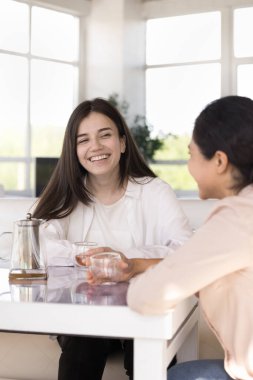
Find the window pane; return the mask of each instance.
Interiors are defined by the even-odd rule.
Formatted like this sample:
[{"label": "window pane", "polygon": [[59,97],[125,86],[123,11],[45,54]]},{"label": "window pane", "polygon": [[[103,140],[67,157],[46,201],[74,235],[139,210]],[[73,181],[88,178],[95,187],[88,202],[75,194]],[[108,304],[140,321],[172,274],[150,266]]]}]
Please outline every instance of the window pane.
[{"label": "window pane", "polygon": [[238,66],[237,85],[237,91],[238,95],[242,96],[246,96],[252,98],[253,100],[253,89],[252,85],[253,81],[253,64],[248,64],[246,65],[242,65]]},{"label": "window pane", "polygon": [[55,59],[70,61],[75,61],[78,57],[78,46],[79,42],[78,35],[78,19],[70,15],[38,7],[32,7],[32,46],[31,48],[32,54]]},{"label": "window pane", "polygon": [[4,54],[0,54],[0,102],[1,106],[0,119],[0,128],[1,132],[0,147],[0,156],[24,156],[25,154],[26,131],[27,119],[27,104],[28,82],[28,63],[25,58]]},{"label": "window pane", "polygon": [[234,44],[235,56],[238,57],[253,56],[253,46],[252,42],[253,28],[253,7],[247,8],[238,9],[234,11]]},{"label": "window pane", "polygon": [[190,174],[187,168],[187,165],[173,165],[154,164],[150,165],[151,169],[162,179],[166,182],[170,184],[174,190],[179,190],[183,189],[189,191],[197,191],[197,187],[196,183],[193,178]]},{"label": "window pane", "polygon": [[188,62],[211,59],[219,59],[221,47],[221,21],[220,12],[212,12],[206,13],[157,19],[147,21],[147,51],[146,60],[148,65],[157,64],[173,63]]},{"label": "window pane", "polygon": [[163,139],[163,144],[161,148],[157,151],[155,152],[154,159],[157,160],[183,160],[187,161],[189,157],[188,146],[190,142],[191,137],[189,133],[188,135],[169,135]]},{"label": "window pane", "polygon": [[201,110],[205,107],[208,102],[220,97],[220,64],[204,64],[202,65],[193,65],[176,67],[148,69],[146,75],[146,101],[147,117],[156,132],[161,132],[165,134],[171,133],[177,135],[190,134],[195,120]]},{"label": "window pane", "polygon": [[7,191],[11,190],[18,191],[16,190],[24,191],[25,187],[25,164],[23,163],[16,163],[11,162],[7,163],[1,163],[0,168],[0,173],[1,183],[4,187],[4,190]]},{"label": "window pane", "polygon": [[24,53],[28,52],[29,40],[29,9],[27,5],[19,2],[8,0],[0,0],[0,49],[6,49],[12,51],[20,52]]},{"label": "window pane", "polygon": [[39,60],[32,60],[31,73],[31,112],[32,134],[32,156],[58,156],[61,150],[62,140],[66,125],[74,106],[74,84],[76,80],[76,69],[70,65],[51,62],[47,62]]}]

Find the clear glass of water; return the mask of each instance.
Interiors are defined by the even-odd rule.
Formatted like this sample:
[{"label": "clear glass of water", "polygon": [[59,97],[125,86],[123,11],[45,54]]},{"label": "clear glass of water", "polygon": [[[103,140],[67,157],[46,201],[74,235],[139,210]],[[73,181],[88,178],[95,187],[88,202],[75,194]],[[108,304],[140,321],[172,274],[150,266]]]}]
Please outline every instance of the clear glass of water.
[{"label": "clear glass of water", "polygon": [[121,259],[121,257],[119,253],[111,252],[104,252],[102,253],[95,254],[91,256],[90,257],[90,264],[89,269],[96,279],[100,280],[102,283],[106,285],[115,284],[115,279],[117,275],[119,272],[118,264]]},{"label": "clear glass of water", "polygon": [[89,250],[97,247],[97,243],[96,242],[82,241],[80,242],[74,242],[73,245],[72,255],[73,261],[74,266],[78,268],[79,269],[87,269],[87,261],[86,263],[87,255],[87,251],[89,251]]}]

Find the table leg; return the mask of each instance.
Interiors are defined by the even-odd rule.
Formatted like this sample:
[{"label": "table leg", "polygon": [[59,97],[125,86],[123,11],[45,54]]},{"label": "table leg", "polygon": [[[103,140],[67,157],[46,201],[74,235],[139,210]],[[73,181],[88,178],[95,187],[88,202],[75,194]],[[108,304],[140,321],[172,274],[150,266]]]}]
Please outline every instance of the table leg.
[{"label": "table leg", "polygon": [[166,340],[154,339],[144,339],[136,338],[134,341],[134,380],[167,380],[167,374],[166,345],[167,345]]},{"label": "table leg", "polygon": [[199,341],[198,332],[198,325],[199,324],[195,323],[185,340],[183,344],[177,353],[177,361],[179,362],[183,362],[198,359],[199,355],[198,348],[198,339]]}]

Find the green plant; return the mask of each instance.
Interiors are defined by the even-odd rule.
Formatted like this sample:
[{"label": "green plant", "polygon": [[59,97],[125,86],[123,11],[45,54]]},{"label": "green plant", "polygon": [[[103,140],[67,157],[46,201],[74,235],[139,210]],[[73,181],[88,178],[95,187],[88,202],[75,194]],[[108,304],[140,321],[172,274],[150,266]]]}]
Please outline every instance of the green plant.
[{"label": "green plant", "polygon": [[113,93],[109,96],[108,100],[112,105],[118,109],[125,118],[127,118],[128,108],[129,110],[129,104],[128,102],[124,100],[120,101],[119,96],[117,93]]},{"label": "green plant", "polygon": [[137,115],[134,120],[134,122],[132,126],[131,127],[131,131],[139,149],[147,162],[148,160],[152,161],[154,157],[155,152],[160,149],[163,145],[163,139],[162,141],[159,137],[151,138],[152,127],[148,124],[146,118],[143,116]]},{"label": "green plant", "polygon": [[[143,156],[146,161],[152,161],[154,157],[155,152],[160,149],[163,145],[163,139],[156,137],[152,138],[151,135],[153,127],[147,122],[146,116],[136,115],[133,121],[129,126],[134,139],[139,149]],[[121,101],[119,99],[119,95],[116,93],[114,93],[109,96],[108,101],[119,110],[127,120],[128,114],[129,104],[125,100]]]}]

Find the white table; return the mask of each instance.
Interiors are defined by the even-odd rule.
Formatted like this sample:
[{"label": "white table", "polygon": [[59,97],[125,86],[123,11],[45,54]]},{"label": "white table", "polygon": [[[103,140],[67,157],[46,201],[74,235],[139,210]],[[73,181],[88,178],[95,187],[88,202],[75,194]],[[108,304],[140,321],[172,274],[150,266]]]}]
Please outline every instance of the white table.
[{"label": "white table", "polygon": [[198,338],[197,334],[198,312],[196,297],[192,297],[184,301],[168,314],[161,316],[143,316],[129,309],[126,304],[126,293],[128,284],[124,283],[115,285],[91,286],[84,281],[82,272],[71,268],[50,268],[49,273],[49,278],[46,284],[39,284],[35,282],[31,284],[13,285],[8,283],[8,269],[0,269],[0,331],[21,332],[99,336],[123,338],[134,338],[134,380],[166,380],[166,367],[177,351],[178,360],[189,360],[197,358],[198,352]]}]

